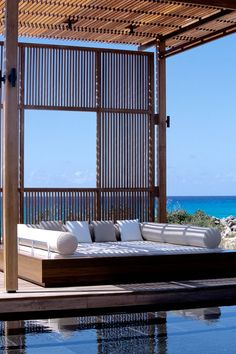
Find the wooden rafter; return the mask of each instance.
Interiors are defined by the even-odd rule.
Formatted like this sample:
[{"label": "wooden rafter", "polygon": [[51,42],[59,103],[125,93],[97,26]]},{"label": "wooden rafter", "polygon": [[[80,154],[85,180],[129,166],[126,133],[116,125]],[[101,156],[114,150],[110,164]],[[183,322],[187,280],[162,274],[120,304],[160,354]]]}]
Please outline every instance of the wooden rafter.
[{"label": "wooden rafter", "polygon": [[[112,23],[124,25],[146,26],[153,27],[160,27],[172,29],[179,29],[179,26],[174,24],[168,23],[160,23],[157,21],[129,20],[128,18],[124,19],[118,17],[116,18],[105,17],[101,15],[102,16],[85,16],[87,15],[70,16],[65,18],[65,16],[61,14],[53,14],[51,15],[45,12],[40,12],[40,13],[33,11],[26,11],[24,10],[19,13],[22,15],[27,15],[27,16],[31,15],[32,17],[37,16],[45,16],[45,19],[52,19],[50,18],[60,19],[62,25],[67,24],[68,24],[68,21],[71,21],[71,27],[70,29],[72,30],[74,25],[78,26],[80,21],[82,20],[93,21],[99,21],[102,23]],[[159,13],[155,14],[158,16],[164,16],[171,17],[171,14]],[[185,17],[179,16],[179,18],[183,18]]]},{"label": "wooden rafter", "polygon": [[162,54],[164,57],[168,57],[179,53],[184,51],[198,46],[209,42],[231,34],[236,33],[236,24],[229,26],[228,27],[208,34],[199,38],[196,38],[181,45],[177,46],[174,47],[167,50]]},{"label": "wooden rafter", "polygon": [[56,31],[59,32],[64,32],[69,31],[72,33],[70,34],[77,34],[80,32],[96,34],[98,34],[123,35],[121,36],[129,35],[130,37],[153,38],[155,35],[152,33],[143,33],[138,31],[138,29],[136,30],[130,35],[130,32],[128,28],[124,28],[124,30],[113,29],[101,28],[95,28],[91,27],[79,26],[74,25],[72,29],[70,30],[68,28],[67,24],[65,23],[60,25],[54,24],[47,25],[43,24],[41,24],[37,26],[33,21],[31,22],[24,22],[24,23],[20,21],[19,23],[22,27],[24,33],[24,29],[43,29],[54,32]]},{"label": "wooden rafter", "polygon": [[232,0],[179,0],[176,2],[180,3],[192,5],[199,5],[215,7],[227,9],[236,10],[236,1]]},{"label": "wooden rafter", "polygon": [[[189,31],[197,28],[201,30],[200,26],[202,26],[213,21],[218,20],[222,18],[227,15],[231,14],[234,11],[228,10],[220,10],[222,11],[216,13],[212,15],[199,20],[195,21],[189,25],[183,27],[169,33],[169,34],[162,36],[160,36],[160,39],[166,41],[169,39],[176,37],[188,32]],[[144,45],[139,46],[138,50],[145,50],[155,45],[158,38],[154,40],[152,40]]]},{"label": "wooden rafter", "polygon": [[[126,15],[134,15],[138,16],[142,15],[155,16],[162,16],[168,18],[187,19],[190,17],[183,13],[168,12],[155,10],[133,9],[124,8],[117,6],[106,6],[96,5],[82,4],[78,5],[72,4],[65,4],[66,13],[70,14],[71,18],[82,17],[81,10],[87,10],[90,15],[94,11],[100,15],[96,15],[96,19],[103,18],[103,20],[112,21],[116,21],[114,14],[119,16],[125,13],[125,21],[129,23],[131,22]],[[54,17],[61,18],[66,16],[59,13],[49,13],[46,11],[33,10],[29,10],[24,8],[18,12],[21,14],[26,15]],[[200,16],[191,15],[190,18],[198,20]],[[87,17],[92,17],[91,15]]]},{"label": "wooden rafter", "polygon": [[[183,12],[169,12],[164,10],[163,7],[161,12],[155,5],[165,4],[165,0],[158,1],[154,0],[149,0],[149,3],[153,3],[154,7],[151,9],[144,7],[134,7],[130,8],[121,5],[114,1],[113,4],[105,5],[100,5],[99,0],[97,3],[89,4],[90,3],[82,4],[79,0],[77,4],[75,3],[64,3],[63,5],[64,11],[72,16],[79,16],[80,12],[87,9],[90,14],[94,11],[104,17],[110,17],[111,21],[113,16],[109,16],[116,14],[120,15],[125,14],[127,18],[127,14],[137,15],[146,15],[163,16],[173,18],[181,18],[185,19],[189,17]],[[37,9],[34,14],[46,14],[50,16],[53,15],[46,10],[42,11]],[[52,4],[56,6],[61,4],[61,0],[55,0]],[[37,3],[42,4],[49,5],[50,1],[46,3],[42,0],[37,0]],[[21,13],[24,11],[28,12],[27,7],[24,7],[18,12]],[[23,3],[27,3],[31,4],[33,0],[22,0]],[[197,19],[200,17],[192,14],[190,18]]]},{"label": "wooden rafter", "polygon": [[178,36],[198,27],[221,18],[233,12],[230,10],[223,10],[218,13],[215,14],[199,20],[187,26],[183,27],[178,30],[171,32],[171,33],[164,36],[163,35],[163,40],[165,40],[165,41],[176,36]]}]

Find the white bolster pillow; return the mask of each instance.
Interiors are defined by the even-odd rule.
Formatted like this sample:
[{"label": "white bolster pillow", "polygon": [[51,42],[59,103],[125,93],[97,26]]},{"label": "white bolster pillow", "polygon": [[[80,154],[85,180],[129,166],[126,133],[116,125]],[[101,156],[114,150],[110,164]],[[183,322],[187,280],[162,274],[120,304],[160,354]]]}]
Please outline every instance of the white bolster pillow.
[{"label": "white bolster pillow", "polygon": [[31,228],[26,225],[22,224],[18,224],[17,226],[18,244],[36,248],[53,251],[62,255],[70,255],[74,253],[78,245],[78,241],[76,236],[68,232],[58,231],[39,229]]},{"label": "white bolster pillow", "polygon": [[186,225],[164,224],[147,222],[142,224],[142,235],[145,240],[157,242],[161,242],[181,245],[194,246],[208,248],[217,248],[221,240],[221,236],[219,231],[215,228],[201,227]]}]

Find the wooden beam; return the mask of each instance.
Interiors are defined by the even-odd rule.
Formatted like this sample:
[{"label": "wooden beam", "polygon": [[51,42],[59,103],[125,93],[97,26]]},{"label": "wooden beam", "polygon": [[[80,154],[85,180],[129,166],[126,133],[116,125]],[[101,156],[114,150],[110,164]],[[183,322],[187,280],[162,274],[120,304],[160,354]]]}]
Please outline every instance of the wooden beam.
[{"label": "wooden beam", "polygon": [[166,222],[166,196],[167,198],[166,191],[166,137],[166,59],[161,55],[165,50],[165,42],[160,41],[158,46],[156,47],[157,53],[157,63],[156,67],[157,73],[157,90],[158,108],[159,118],[158,141],[158,151],[157,151],[159,158],[158,172],[159,184],[159,212],[158,216],[159,218],[159,222]]},{"label": "wooden beam", "polygon": [[18,286],[18,272],[17,239],[18,205],[18,113],[17,82],[14,88],[8,77],[13,73],[12,69],[17,68],[18,44],[18,1],[5,0],[5,32],[4,55],[6,81],[5,86],[5,95],[3,103],[3,230],[4,252],[4,272],[5,288],[7,292],[13,292],[17,290]]},{"label": "wooden beam", "polygon": [[224,37],[231,34],[236,33],[236,25],[234,24],[222,29],[218,30],[210,33],[206,35],[177,46],[171,48],[165,51],[162,55],[167,58],[168,57],[177,54],[182,53],[182,52],[196,47],[210,42],[217,39]]},{"label": "wooden beam", "polygon": [[152,38],[152,40],[142,45],[138,46],[138,51],[144,51],[150,48],[151,47],[156,46],[158,41],[158,39],[154,39],[154,41]]},{"label": "wooden beam", "polygon": [[146,43],[137,47],[139,51],[144,51],[150,48],[151,47],[156,46],[158,40],[160,40],[165,41],[169,39],[183,34],[198,27],[208,23],[212,21],[214,21],[229,14],[233,12],[232,10],[220,10],[219,12],[212,15],[199,20],[195,20],[195,22],[190,24],[190,25],[185,26],[171,32],[166,35],[153,40],[153,39]]},{"label": "wooden beam", "polygon": [[[180,3],[192,5],[200,5],[208,7],[215,7],[227,9],[234,10],[236,10],[236,1],[232,0],[177,0],[178,3]],[[169,2],[168,0],[167,2]]]},{"label": "wooden beam", "polygon": [[214,21],[229,14],[233,12],[234,11],[228,10],[222,10],[215,14],[196,21],[195,22],[183,27],[168,34],[162,37],[162,40],[165,41],[169,39],[183,34],[189,31],[199,27],[208,23],[212,21]]}]

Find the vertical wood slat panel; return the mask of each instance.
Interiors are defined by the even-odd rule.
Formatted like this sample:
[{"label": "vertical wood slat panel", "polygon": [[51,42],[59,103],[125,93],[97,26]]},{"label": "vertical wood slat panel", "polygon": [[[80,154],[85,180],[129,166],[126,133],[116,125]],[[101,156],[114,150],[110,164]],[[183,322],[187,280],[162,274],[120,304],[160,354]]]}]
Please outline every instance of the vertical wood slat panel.
[{"label": "vertical wood slat panel", "polygon": [[[149,137],[150,131],[150,114],[132,114],[106,113],[102,112],[101,117],[101,188],[150,188],[152,181],[149,176],[150,175],[149,168],[149,155],[151,150]],[[145,171],[141,173],[140,171]]]},{"label": "vertical wood slat panel", "polygon": [[110,219],[115,220],[137,218],[144,222],[148,217],[150,197],[149,189],[145,188],[137,189],[101,189],[52,189],[26,188],[24,194],[24,223],[37,224],[44,220],[60,220],[65,223],[68,220],[86,220],[91,221],[96,219],[97,213],[97,196],[101,195],[101,219],[105,220]]},{"label": "vertical wood slat panel", "polygon": [[[96,186],[99,190],[101,187],[101,151],[102,147],[101,134],[101,115],[100,111],[101,103],[101,53],[97,51],[96,56],[95,70],[96,80],[95,86],[96,88],[96,104],[97,110],[96,131]],[[101,193],[98,189],[98,191],[96,195],[96,214],[94,214],[94,218],[98,220],[102,219],[101,218]]]},{"label": "vertical wood slat panel", "polygon": [[101,107],[104,109],[115,109],[117,110],[124,109],[149,110],[149,96],[147,92],[150,82],[149,83],[148,68],[149,60],[147,60],[145,56],[141,56],[137,54],[114,53],[105,51],[106,52],[102,52],[102,79],[101,84],[102,88],[101,93],[102,94],[101,101]]},{"label": "vertical wood slat panel", "polygon": [[[144,188],[148,191],[152,186],[150,186],[149,166],[150,142],[149,136],[150,132],[150,114],[135,114],[101,113],[101,155],[102,161],[101,176],[101,187],[111,189],[117,188],[136,189]],[[148,218],[147,212],[150,199],[150,195],[134,192],[124,193],[122,197],[119,192],[107,193],[103,192],[103,205],[107,203],[106,208],[102,213],[102,218],[121,217],[137,218],[144,220]],[[118,209],[118,204],[123,213],[122,216]],[[117,134],[118,129],[123,133]],[[122,173],[120,173],[120,166],[122,166]],[[141,175],[139,171],[144,171]],[[138,204],[143,203],[142,207]]]},{"label": "vertical wood slat panel", "polygon": [[[101,94],[101,105],[106,111],[101,112],[101,187],[110,189],[117,188],[133,189],[146,188],[147,193],[141,192],[123,192],[122,194],[117,192],[103,192],[103,200],[108,203],[102,213],[102,217],[111,217],[115,219],[122,216],[131,218],[136,217],[143,220],[153,218],[152,212],[150,212],[151,204],[152,200],[149,191],[154,188],[153,169],[152,163],[154,142],[153,135],[154,126],[153,115],[153,86],[150,67],[153,63],[138,55],[131,56],[127,54],[108,53],[102,53]],[[147,113],[132,113],[118,111],[125,109],[147,111]],[[112,109],[115,111],[108,111]]]},{"label": "vertical wood slat panel", "polygon": [[64,222],[68,220],[86,220],[90,221],[95,219],[96,215],[97,201],[97,189],[63,189],[52,189],[26,188],[24,194],[24,223],[36,224],[43,220],[60,220]]},{"label": "vertical wood slat panel", "polygon": [[149,58],[148,69],[149,81],[149,85],[147,89],[149,100],[149,109],[150,113],[149,118],[149,128],[148,126],[149,132],[149,185],[152,186],[153,190],[149,195],[149,220],[154,221],[156,216],[155,213],[158,207],[155,207],[155,202],[158,197],[156,185],[155,176],[155,170],[157,165],[158,167],[159,162],[155,157],[155,126],[154,122],[155,106],[155,97],[154,90],[155,82],[154,84],[155,79],[154,70],[154,62],[153,58]]},{"label": "vertical wood slat panel", "polygon": [[95,61],[96,51],[91,50],[79,49],[48,48],[48,47],[43,48],[31,45],[29,46],[25,45],[26,56],[25,67],[25,99],[24,104],[28,107],[35,106],[39,107],[68,108],[85,108],[96,109],[96,82]]}]

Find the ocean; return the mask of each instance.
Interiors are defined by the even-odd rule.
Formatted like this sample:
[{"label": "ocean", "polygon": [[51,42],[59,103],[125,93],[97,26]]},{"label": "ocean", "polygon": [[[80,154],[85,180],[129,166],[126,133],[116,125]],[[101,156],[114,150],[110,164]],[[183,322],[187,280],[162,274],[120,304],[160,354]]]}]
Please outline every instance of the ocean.
[{"label": "ocean", "polygon": [[230,215],[236,216],[236,196],[169,196],[167,200],[167,205],[168,211],[171,211],[179,209],[183,209],[187,211],[187,212],[191,214],[198,210],[203,210],[206,214],[220,218],[226,217]]}]

